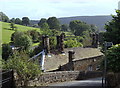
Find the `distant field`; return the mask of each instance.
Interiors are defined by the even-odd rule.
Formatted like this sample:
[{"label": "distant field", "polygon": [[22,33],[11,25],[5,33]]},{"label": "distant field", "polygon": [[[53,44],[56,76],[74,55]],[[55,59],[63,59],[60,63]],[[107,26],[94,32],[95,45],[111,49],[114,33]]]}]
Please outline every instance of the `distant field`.
[{"label": "distant field", "polygon": [[[10,23],[2,22],[0,22],[1,25],[2,23],[2,43],[9,43],[10,42],[11,34],[15,31],[11,30],[10,29]],[[35,30],[40,31],[40,29],[38,28],[29,27],[21,25],[19,25],[15,24],[15,25],[17,28],[17,30],[24,31],[31,30]]]}]

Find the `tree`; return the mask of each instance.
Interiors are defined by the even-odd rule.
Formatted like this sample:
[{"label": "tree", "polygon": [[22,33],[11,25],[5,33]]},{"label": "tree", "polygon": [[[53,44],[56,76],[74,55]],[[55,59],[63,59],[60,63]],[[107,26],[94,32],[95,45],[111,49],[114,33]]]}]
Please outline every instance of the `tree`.
[{"label": "tree", "polygon": [[81,20],[73,20],[75,21],[71,21],[69,25],[70,29],[74,34],[78,36],[82,35],[82,32],[88,30],[90,30],[90,25],[89,25],[84,22],[79,21]]},{"label": "tree", "polygon": [[98,33],[99,30],[98,30],[97,26],[93,25],[94,24],[89,25],[91,26],[91,31],[95,33]]},{"label": "tree", "polygon": [[15,18],[13,18],[11,19],[10,20],[11,23],[15,23]]},{"label": "tree", "polygon": [[107,62],[107,67],[109,68],[106,68],[110,71],[116,72],[120,72],[120,62],[119,64],[120,60],[120,44],[116,44],[118,45],[115,45],[108,49],[107,52],[106,56]]},{"label": "tree", "polygon": [[7,17],[3,12],[0,12],[0,21],[6,22],[10,22],[9,21],[8,15]]},{"label": "tree", "polygon": [[61,31],[68,31],[69,27],[67,24],[63,24],[62,26],[61,24]]},{"label": "tree", "polygon": [[48,19],[43,18],[42,17],[38,23],[38,27],[39,26],[42,28],[41,26],[48,21],[46,20]]},{"label": "tree", "polygon": [[18,18],[15,19],[15,24],[20,24],[21,26],[22,22],[19,18]]},{"label": "tree", "polygon": [[59,20],[55,17],[49,17],[47,21],[48,24],[51,30],[52,29],[60,30],[60,24]]},{"label": "tree", "polygon": [[29,51],[32,45],[32,41],[29,36],[25,34],[22,32],[16,31],[13,36],[15,36],[13,38],[13,42],[15,46],[22,48],[24,50],[25,50]]},{"label": "tree", "polygon": [[16,27],[14,23],[10,23],[10,28],[13,30],[15,30]]},{"label": "tree", "polygon": [[77,28],[79,23],[81,23],[81,21],[79,20],[73,20],[75,21],[71,21],[69,25],[70,29],[74,34],[75,32],[75,31]]},{"label": "tree", "polygon": [[11,57],[12,53],[12,49],[9,44],[2,44],[2,59],[7,60],[10,55]]},{"label": "tree", "polygon": [[31,38],[34,43],[39,41],[40,37],[40,33],[38,31],[34,30],[28,30],[27,33],[27,35],[31,37]]},{"label": "tree", "polygon": [[22,20],[22,24],[26,26],[30,24],[29,19],[28,17],[23,17]]},{"label": "tree", "polygon": [[119,44],[120,42],[120,10],[116,10],[117,15],[112,15],[113,18],[110,22],[106,23],[105,27],[106,31],[104,34],[104,40],[109,42],[113,42],[113,44]]}]

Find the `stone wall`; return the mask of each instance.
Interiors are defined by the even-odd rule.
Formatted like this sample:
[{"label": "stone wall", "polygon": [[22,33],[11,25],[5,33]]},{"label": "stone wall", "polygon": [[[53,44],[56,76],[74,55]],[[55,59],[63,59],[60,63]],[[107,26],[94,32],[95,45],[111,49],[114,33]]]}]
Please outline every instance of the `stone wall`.
[{"label": "stone wall", "polygon": [[109,73],[108,72],[107,77],[108,88],[120,88],[120,73]]},{"label": "stone wall", "polygon": [[97,77],[101,77],[102,76],[102,72],[87,72],[73,71],[59,71],[57,72],[50,72],[44,73],[40,76],[38,77],[34,80],[29,81],[29,84],[27,85],[31,86],[35,86],[36,85],[37,86],[46,85],[51,83],[60,82],[66,81],[79,80],[91,78]]}]

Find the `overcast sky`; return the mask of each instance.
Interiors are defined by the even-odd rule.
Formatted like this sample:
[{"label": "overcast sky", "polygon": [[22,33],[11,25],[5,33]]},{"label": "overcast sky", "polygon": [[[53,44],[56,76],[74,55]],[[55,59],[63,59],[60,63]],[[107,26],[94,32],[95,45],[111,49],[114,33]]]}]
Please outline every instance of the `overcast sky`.
[{"label": "overcast sky", "polygon": [[42,18],[46,18],[54,16],[58,18],[62,17],[79,16],[86,16],[103,15],[108,15],[115,14],[115,9],[118,9],[118,1],[120,0],[0,0],[0,11],[4,12],[9,18],[21,18],[25,16],[26,16],[33,20],[37,19],[38,20]]}]

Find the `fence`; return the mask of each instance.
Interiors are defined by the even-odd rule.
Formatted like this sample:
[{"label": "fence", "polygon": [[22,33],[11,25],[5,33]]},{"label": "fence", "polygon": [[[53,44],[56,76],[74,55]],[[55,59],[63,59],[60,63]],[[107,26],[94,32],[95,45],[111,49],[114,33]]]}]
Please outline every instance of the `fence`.
[{"label": "fence", "polygon": [[1,78],[0,83],[0,84],[2,87],[3,88],[14,88],[14,82],[13,77],[14,79],[13,74],[13,70],[1,70],[0,73]]}]

